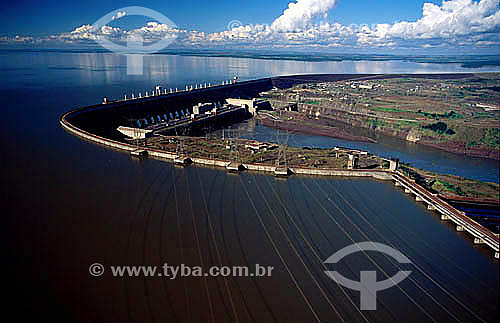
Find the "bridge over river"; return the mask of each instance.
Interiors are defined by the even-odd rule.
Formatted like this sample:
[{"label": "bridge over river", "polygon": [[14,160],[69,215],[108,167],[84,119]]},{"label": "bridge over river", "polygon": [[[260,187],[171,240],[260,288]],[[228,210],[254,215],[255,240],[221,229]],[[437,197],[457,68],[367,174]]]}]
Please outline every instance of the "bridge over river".
[{"label": "bridge over river", "polygon": [[[288,87],[302,83],[324,81],[337,81],[357,78],[372,79],[401,77],[403,75],[303,75],[301,76],[287,76],[205,87],[183,91],[155,95],[146,97],[106,102],[106,103],[77,109],[66,113],[60,119],[61,125],[67,130],[86,139],[114,148],[131,152],[137,151],[138,147],[130,144],[116,131],[117,127],[123,125],[123,121],[131,117],[144,118],[150,115],[169,113],[180,107],[191,107],[195,104],[202,102],[213,102],[222,101],[231,97],[255,97],[261,92],[274,87]],[[440,213],[442,221],[452,221],[456,226],[456,231],[465,231],[473,236],[475,244],[483,244],[493,249],[495,258],[499,258],[499,236],[481,225],[437,196],[431,193],[404,175],[397,170],[392,172],[382,171],[380,176],[390,175],[397,186],[402,186],[406,192],[415,195],[415,199],[426,203],[429,210],[434,210]],[[228,106],[213,115],[201,115],[197,118],[185,118],[170,124],[159,123],[152,129],[155,134],[161,134],[183,127],[188,127],[216,120],[246,110],[243,106]],[[178,156],[174,153],[145,148],[144,153],[151,156],[175,160]],[[227,161],[198,159],[192,159],[199,164],[227,166]],[[411,77],[450,78],[450,75],[413,75]],[[275,171],[275,167],[259,166],[254,170]],[[309,174],[315,174],[315,169],[304,169],[296,173]],[[339,170],[331,170],[332,175],[339,174]],[[467,73],[454,77],[468,77]],[[252,165],[247,165],[246,169],[252,169]],[[341,170],[342,175],[346,170]],[[358,172],[363,176],[368,175]]]},{"label": "bridge over river", "polygon": [[400,186],[404,188],[405,192],[414,195],[417,202],[423,202],[427,204],[429,210],[434,210],[440,213],[442,221],[452,221],[456,226],[456,230],[460,232],[467,232],[472,235],[475,244],[484,244],[494,250],[494,257],[498,259],[499,257],[499,235],[494,233],[470,218],[462,211],[458,210],[440,198],[426,190],[426,189],[419,185],[399,171],[395,171],[392,176],[396,186]]}]

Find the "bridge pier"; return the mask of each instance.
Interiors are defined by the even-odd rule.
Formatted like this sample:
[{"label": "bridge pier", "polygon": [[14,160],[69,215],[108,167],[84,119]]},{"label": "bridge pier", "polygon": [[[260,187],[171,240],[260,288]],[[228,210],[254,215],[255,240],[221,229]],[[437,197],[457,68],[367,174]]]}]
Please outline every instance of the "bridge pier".
[{"label": "bridge pier", "polygon": [[[398,187],[403,186],[397,181],[395,181],[395,186]],[[337,156],[337,158],[338,158],[338,157]]]},{"label": "bridge pier", "polygon": [[445,221],[450,220],[450,217],[449,216],[445,214],[441,214],[441,221]]},{"label": "bridge pier", "polygon": [[474,240],[474,244],[483,244],[486,242],[481,238],[475,237]]},{"label": "bridge pier", "polygon": [[192,161],[189,157],[183,156],[176,156],[174,159],[174,163],[178,165],[187,165],[192,163]]},{"label": "bridge pier", "polygon": [[406,193],[412,193],[410,192],[412,191],[407,188],[405,188],[404,191]]},{"label": "bridge pier", "polygon": [[415,200],[418,202],[423,202],[424,201],[420,196],[416,195]]},{"label": "bridge pier", "polygon": [[495,259],[499,259],[499,252],[497,251],[495,251],[494,257]]},{"label": "bridge pier", "polygon": [[459,232],[464,232],[465,230],[463,226],[459,225],[456,226],[456,231]]},{"label": "bridge pier", "polygon": [[432,204],[428,204],[427,209],[428,210],[433,211],[437,209],[432,205]]}]

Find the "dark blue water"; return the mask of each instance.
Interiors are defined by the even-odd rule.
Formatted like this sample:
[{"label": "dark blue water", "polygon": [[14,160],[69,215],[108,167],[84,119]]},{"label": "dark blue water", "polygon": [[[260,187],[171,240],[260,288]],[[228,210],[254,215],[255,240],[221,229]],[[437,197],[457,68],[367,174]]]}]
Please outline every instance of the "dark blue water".
[{"label": "dark blue water", "polygon": [[[126,74],[126,58],[113,54],[77,53],[15,53],[0,51],[0,69],[4,78],[3,91],[10,91],[25,100],[39,90],[59,98],[61,112],[78,106],[94,104],[102,101],[103,97],[110,99],[151,91],[157,83],[166,88],[185,88],[186,84],[213,83],[229,79],[236,74],[243,80],[280,75],[306,73],[382,73],[399,73],[452,72],[454,67],[461,71],[458,67],[452,64],[421,64],[402,62],[307,62],[273,61],[231,58],[187,57],[157,55],[146,57],[144,75],[138,76],[130,76]],[[365,150],[387,158],[394,157],[423,169],[485,181],[499,183],[499,169],[497,161],[452,154],[389,137],[381,137],[377,143],[361,143],[326,137],[295,134],[289,144],[296,146],[327,147],[339,146]],[[6,132],[19,132],[19,125],[26,124],[33,118],[25,114],[24,105],[29,105],[29,114],[44,114],[41,110],[36,108],[36,102],[22,102],[16,109],[7,111],[2,120]],[[271,140],[276,137],[275,130],[260,126],[252,127],[238,126],[247,129],[246,137],[253,137],[259,140]],[[38,127],[31,126],[35,132]]]},{"label": "dark blue water", "polygon": [[[343,147],[365,151],[387,158],[398,158],[403,162],[409,163],[418,168],[444,174],[451,174],[467,178],[490,182],[499,182],[499,172],[498,161],[454,154],[387,136],[378,136],[377,143],[357,142],[322,136],[315,136],[297,133],[290,134],[288,143],[292,146],[299,147],[317,147],[322,148]],[[262,125],[257,122],[252,120],[230,127],[246,138],[253,138],[258,140],[275,142],[277,141],[276,130]]]},{"label": "dark blue water", "polygon": [[[250,172],[237,176],[215,169],[197,167],[179,168],[165,162],[150,159],[134,160],[127,154],[89,143],[65,132],[58,123],[58,116],[72,108],[101,102],[103,96],[119,97],[125,93],[145,91],[159,84],[168,87],[181,87],[187,83],[228,79],[235,73],[246,79],[280,74],[330,72],[343,66],[346,71],[357,70],[356,63],[339,65],[242,59],[156,56],[147,61],[144,76],[127,77],[124,59],[112,54],[14,53],[0,52],[1,107],[0,126],[2,149],[3,216],[7,245],[7,306],[16,316],[16,321],[32,321],[47,318],[69,322],[176,322],[236,321],[308,322],[314,320],[312,310],[324,321],[358,322],[364,318],[369,322],[494,321],[498,320],[498,262],[493,259],[491,250],[472,246],[470,237],[439,221],[439,217],[389,183],[367,179],[295,177],[285,181]],[[359,311],[359,292],[342,289],[325,275],[323,261],[333,253],[352,243],[368,240],[384,243],[402,252],[413,261],[411,278],[401,283],[400,287],[379,292],[379,310],[363,313]],[[166,262],[172,265],[262,265],[275,267],[274,276],[262,279],[245,277],[224,279],[191,278],[170,280],[159,277],[118,278],[110,276],[109,265],[161,265]],[[359,279],[360,270],[383,269],[389,276],[400,270],[400,266],[384,256],[359,254],[340,263],[337,269],[351,279]],[[491,162],[478,160],[472,170],[464,157],[449,154],[457,170],[479,178],[490,171]],[[328,138],[296,135],[291,143],[300,146],[345,145]],[[397,71],[450,70],[452,66],[406,64],[400,62],[394,65]],[[104,264],[107,270],[102,277],[91,277],[88,271],[89,265],[96,262]],[[272,138],[272,130],[256,126],[252,130],[256,138]],[[411,156],[411,148],[392,148],[388,143],[385,149],[392,156],[396,150]],[[364,72],[374,72],[382,65],[363,63]],[[435,153],[422,149],[422,160],[432,160]]]}]

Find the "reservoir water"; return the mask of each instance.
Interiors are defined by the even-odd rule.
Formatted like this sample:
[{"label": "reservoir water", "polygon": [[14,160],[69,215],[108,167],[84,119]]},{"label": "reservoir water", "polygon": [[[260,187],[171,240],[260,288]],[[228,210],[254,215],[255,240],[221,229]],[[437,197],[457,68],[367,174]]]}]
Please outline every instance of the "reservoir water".
[{"label": "reservoir water", "polygon": [[[361,321],[495,321],[499,317],[498,299],[499,270],[490,250],[473,246],[468,236],[457,232],[389,182],[344,178],[294,177],[284,181],[251,172],[236,176],[216,169],[196,167],[179,168],[163,161],[131,159],[128,154],[107,149],[70,135],[59,126],[58,115],[73,108],[151,89],[157,84],[174,88],[196,83],[220,81],[238,74],[243,79],[298,73],[445,72],[468,71],[451,64],[442,65],[395,62],[332,62],[324,63],[273,61],[229,58],[205,58],[156,55],[145,59],[145,75],[131,77],[126,75],[125,59],[115,54],[1,51],[0,56],[2,111],[1,117],[3,200],[6,223],[9,306],[20,318],[50,317],[82,322],[95,321],[139,322],[160,321],[242,321],[307,322],[315,320],[356,322]],[[389,156],[399,157],[419,167],[498,182],[498,162],[460,156],[389,140],[368,146],[321,137],[294,135],[291,144],[299,146],[352,146]],[[271,266],[275,269],[270,277],[179,277],[173,280],[163,277],[113,277],[109,266],[162,264],[195,266]],[[325,275],[324,270],[337,270],[350,279],[359,280],[360,270],[376,270],[379,280],[392,276],[399,270],[411,270],[412,274],[396,287],[378,292],[378,311],[359,311],[359,292],[339,286]],[[353,242],[372,241],[386,244],[402,252],[411,260],[412,265],[403,265],[377,253],[356,253],[334,266],[322,263],[334,253]],[[245,135],[260,139],[273,138],[273,130],[247,123],[239,126]],[[103,263],[106,272],[100,277],[90,276],[88,269],[92,263]]]}]

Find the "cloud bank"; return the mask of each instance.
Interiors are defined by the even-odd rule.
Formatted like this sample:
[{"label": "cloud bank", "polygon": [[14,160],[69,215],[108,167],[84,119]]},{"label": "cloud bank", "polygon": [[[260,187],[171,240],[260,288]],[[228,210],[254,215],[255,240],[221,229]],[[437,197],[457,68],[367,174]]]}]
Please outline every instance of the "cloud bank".
[{"label": "cloud bank", "polygon": [[360,34],[358,39],[361,43],[376,44],[396,39],[407,40],[441,40],[444,42],[460,44],[462,42],[471,44],[475,41],[481,41],[482,38],[492,38],[498,40],[500,20],[499,0],[482,0],[478,3],[471,0],[452,0],[443,2],[441,6],[430,3],[425,3],[422,10],[422,18],[415,22],[408,22],[404,21],[391,24],[379,24],[374,28]]},{"label": "cloud bank", "polygon": [[276,31],[290,31],[303,29],[312,23],[313,19],[320,15],[324,15],[336,4],[337,0],[298,0],[295,2],[291,2],[287,8],[280,17],[279,17],[272,23],[271,28]]},{"label": "cloud bank", "polygon": [[[68,33],[57,34],[45,39],[38,39],[30,37],[0,38],[0,41],[39,42],[54,40],[69,43],[91,41],[100,36],[104,36],[113,41],[126,41],[128,35],[133,33],[142,35],[146,42],[154,42],[164,37],[178,37],[173,46],[189,47],[206,46],[272,48],[317,47],[330,48],[391,48],[476,47],[500,47],[500,0],[456,0],[444,1],[439,5],[428,3],[423,5],[421,18],[415,21],[400,21],[392,24],[358,25],[346,25],[328,22],[328,12],[337,4],[338,0],[298,0],[293,2],[270,24],[240,25],[221,32],[207,32],[174,28],[155,22],[149,22],[143,27],[132,30],[124,30],[117,27],[104,26],[98,29],[93,28],[90,24],[81,26]],[[116,14],[115,20],[125,16],[125,11]]]}]

